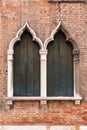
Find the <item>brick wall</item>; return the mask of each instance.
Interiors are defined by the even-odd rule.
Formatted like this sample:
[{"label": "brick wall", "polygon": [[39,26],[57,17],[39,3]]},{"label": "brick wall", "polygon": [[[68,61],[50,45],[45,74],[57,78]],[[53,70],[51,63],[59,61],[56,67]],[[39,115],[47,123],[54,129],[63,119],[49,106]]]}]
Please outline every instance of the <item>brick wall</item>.
[{"label": "brick wall", "polygon": [[[1,0],[0,3],[0,125],[44,125],[48,126],[53,125],[87,125],[87,4],[78,2],[74,3],[73,2],[69,3],[54,3],[48,2],[48,0],[15,0],[16,1],[10,0]],[[60,20],[62,21],[65,27],[73,39],[75,40],[79,47],[80,51],[80,92],[83,97],[83,100],[81,101],[81,105],[76,105],[71,101],[48,101],[47,106],[47,107],[43,106],[41,107],[39,103],[39,101],[15,101],[13,107],[10,109],[8,109],[8,104],[7,106],[5,98],[7,95],[7,52],[10,41],[14,38],[17,32],[24,24],[27,21],[32,28],[36,33],[39,38],[44,42],[50,35],[52,31],[58,24]]]}]

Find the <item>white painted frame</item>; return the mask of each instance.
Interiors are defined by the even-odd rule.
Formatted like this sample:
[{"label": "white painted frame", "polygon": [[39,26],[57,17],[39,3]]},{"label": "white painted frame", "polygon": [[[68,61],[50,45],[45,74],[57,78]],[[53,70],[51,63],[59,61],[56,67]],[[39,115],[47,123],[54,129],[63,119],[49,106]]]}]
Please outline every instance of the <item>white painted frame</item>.
[{"label": "white painted frame", "polygon": [[[31,29],[31,28],[27,22],[24,25],[17,33],[15,38],[13,38],[9,45],[9,48],[7,53],[8,57],[8,85],[7,96],[8,104],[9,104],[13,103],[10,101],[17,100],[75,100],[75,104],[80,104],[80,101],[82,98],[79,93],[79,50],[77,44],[72,40],[62,24],[61,20],[58,25],[52,32],[49,38],[45,40],[44,45],[42,42],[36,35],[33,29]],[[21,41],[21,36],[26,29],[30,32],[33,38],[32,40],[37,42],[39,44],[40,48],[39,52],[40,56],[40,88],[41,92],[40,93],[40,97],[14,97],[13,94],[13,60],[14,48],[13,50],[14,45],[17,41]],[[73,61],[74,75],[74,97],[60,97],[62,96],[54,97],[47,97],[47,52],[48,54],[47,50],[47,46],[50,42],[54,40],[54,38],[55,34],[61,29],[65,35],[66,37],[66,41],[70,41],[73,47],[73,53],[74,57]]]}]

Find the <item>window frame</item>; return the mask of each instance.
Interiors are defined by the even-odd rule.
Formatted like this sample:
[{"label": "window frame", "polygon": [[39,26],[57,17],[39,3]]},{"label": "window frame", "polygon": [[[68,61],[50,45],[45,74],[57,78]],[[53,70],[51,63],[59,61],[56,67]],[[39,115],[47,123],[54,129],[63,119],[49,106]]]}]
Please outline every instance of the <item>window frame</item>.
[{"label": "window frame", "polygon": [[[27,22],[24,25],[17,33],[16,37],[12,39],[12,40],[9,45],[9,48],[7,52],[8,60],[7,58],[8,62],[8,82],[7,99],[6,97],[7,101],[7,104],[12,105],[12,101],[17,100],[38,100],[42,101],[46,100],[44,101],[51,100],[74,100],[75,102],[75,104],[80,104],[80,100],[83,98],[80,96],[79,89],[79,63],[80,59],[79,58],[80,52],[77,44],[75,43],[67,32],[64,26],[61,21],[60,21],[56,28],[53,30],[49,38],[45,40],[44,45],[42,42],[36,35],[34,31],[30,27]],[[14,45],[16,42],[21,40],[21,36],[25,30],[26,29],[32,34],[33,40],[34,41],[35,41],[39,44],[40,48],[39,52],[40,56],[40,96],[38,97],[33,97],[35,96],[31,97],[26,96],[24,97],[17,96],[13,96],[13,60],[14,48],[13,50]],[[74,75],[74,96],[72,97],[61,96],[55,97],[47,97],[47,52],[48,54],[47,46],[50,42],[54,40],[54,38],[55,34],[60,30],[60,28],[63,33],[64,33],[66,37],[66,41],[68,41],[72,44],[73,48],[73,67],[74,71],[73,69]]]}]

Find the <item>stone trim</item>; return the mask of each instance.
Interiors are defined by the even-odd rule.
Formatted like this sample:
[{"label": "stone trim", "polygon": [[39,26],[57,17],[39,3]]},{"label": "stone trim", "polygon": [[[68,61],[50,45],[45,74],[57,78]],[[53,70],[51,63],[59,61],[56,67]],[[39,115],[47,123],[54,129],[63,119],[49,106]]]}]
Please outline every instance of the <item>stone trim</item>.
[{"label": "stone trim", "polygon": [[54,35],[58,32],[60,27],[62,23],[60,20],[56,28],[51,32],[50,37],[47,38],[44,43],[44,48],[46,49],[48,44],[52,41],[54,40]]},{"label": "stone trim", "polygon": [[42,101],[40,100],[45,101],[51,100],[52,102],[53,100],[57,101],[61,100],[60,101],[64,100],[65,101],[70,101],[70,100],[74,101],[75,99],[75,103],[76,105],[80,104],[80,100],[83,98],[79,96],[77,97],[65,97],[61,96],[57,97],[22,97],[18,96],[20,97],[8,97],[5,99],[9,102],[6,104],[12,105],[12,101],[25,101],[29,100],[38,101]]},{"label": "stone trim", "polygon": [[28,97],[24,96],[26,97],[21,96],[15,97],[17,96],[13,97],[7,97],[6,100],[12,100],[13,101],[18,100],[16,101],[23,100],[76,100],[74,99],[79,100],[81,100],[83,98],[79,96],[80,97],[65,97],[61,96],[55,97]]},{"label": "stone trim", "polygon": [[74,2],[86,2],[86,0],[47,0],[50,2],[69,2],[67,3]]},{"label": "stone trim", "polygon": [[48,125],[47,126],[45,125],[29,125],[21,126],[23,125],[17,126],[19,125],[15,126],[9,125],[11,126],[7,125],[9,126],[5,125],[2,125],[4,126],[0,125],[0,130],[21,130],[19,129],[24,130],[87,130],[87,126],[63,126],[55,125],[57,126],[53,125],[54,126],[50,125],[52,126]]},{"label": "stone trim", "polygon": [[69,33],[66,29],[63,23],[61,22],[63,21],[59,21],[59,22],[56,28],[51,32],[50,37],[47,38],[44,43],[44,48],[46,49],[48,44],[55,39],[54,38],[54,37],[56,33],[60,30],[63,32],[66,37],[66,41],[68,42],[69,41],[72,45],[73,49],[73,53],[78,53],[79,55],[79,51],[80,52],[77,44],[71,37]]},{"label": "stone trim", "polygon": [[16,35],[11,41],[9,45],[9,50],[13,50],[14,45],[17,41],[21,41],[21,36],[26,29],[29,31],[27,32],[30,32],[33,38],[32,40],[37,42],[42,50],[43,46],[43,44],[41,40],[36,36],[36,34],[33,29],[29,26],[28,22],[24,22],[26,23],[22,26],[24,27],[21,27],[18,31]]}]

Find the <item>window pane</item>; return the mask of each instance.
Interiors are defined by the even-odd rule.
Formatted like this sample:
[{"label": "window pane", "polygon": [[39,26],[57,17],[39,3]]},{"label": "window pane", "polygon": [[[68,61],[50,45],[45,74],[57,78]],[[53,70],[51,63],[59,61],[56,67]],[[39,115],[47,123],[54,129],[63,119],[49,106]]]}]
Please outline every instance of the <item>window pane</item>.
[{"label": "window pane", "polygon": [[73,59],[72,50],[73,50],[72,46],[68,43],[66,43],[65,38],[65,37],[61,31],[60,31],[55,35],[54,40],[53,42],[49,43],[48,48],[48,53],[47,70],[47,96],[73,96]]},{"label": "window pane", "polygon": [[40,61],[39,52],[39,47],[37,43],[33,42],[32,41],[32,36],[26,31],[25,31],[22,36],[21,41],[22,42],[17,42],[14,47],[14,54],[13,75],[14,81],[13,79],[14,83],[13,81],[14,87],[14,96],[39,96],[40,94],[40,66],[39,59]]}]

